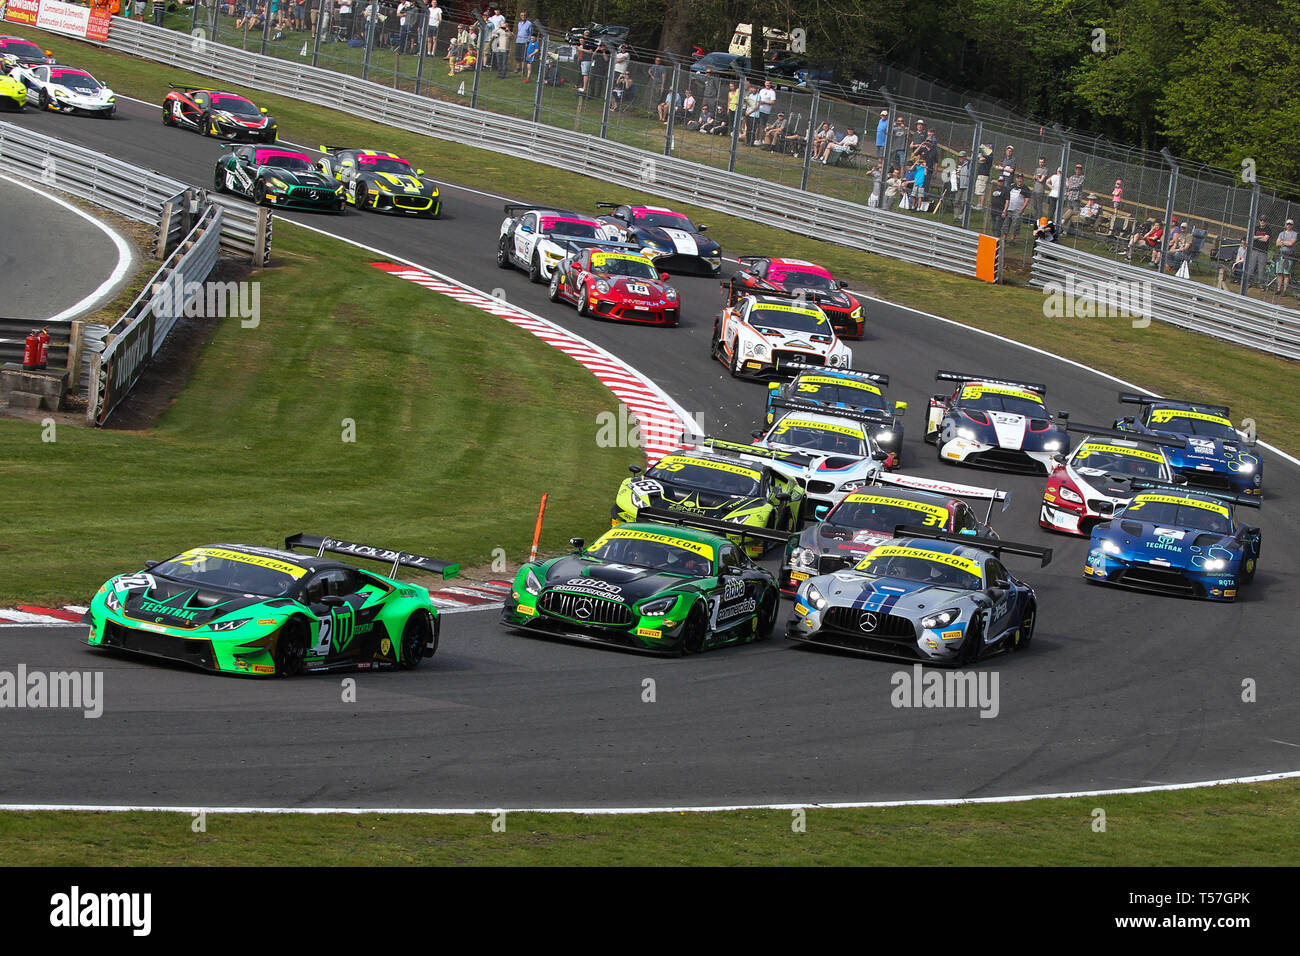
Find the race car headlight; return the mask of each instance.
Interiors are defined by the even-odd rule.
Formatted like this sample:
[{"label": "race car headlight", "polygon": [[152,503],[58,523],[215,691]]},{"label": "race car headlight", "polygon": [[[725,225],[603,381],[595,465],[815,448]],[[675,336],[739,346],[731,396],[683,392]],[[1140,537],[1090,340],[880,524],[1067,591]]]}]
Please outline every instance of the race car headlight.
[{"label": "race car headlight", "polygon": [[831,355],[831,365],[836,366],[848,366],[849,357],[845,352]]},{"label": "race car headlight", "polygon": [[810,568],[816,566],[816,553],[811,548],[796,548],[791,552],[790,559],[791,565],[795,567],[805,567]]},{"label": "race car headlight", "polygon": [[345,194],[345,187],[341,185],[336,188],[335,192],[336,196],[343,197]]},{"label": "race car headlight", "polygon": [[634,508],[639,509],[648,507],[650,503],[649,497],[639,490],[632,490],[631,495],[631,502]]},{"label": "race car headlight", "polygon": [[116,613],[121,611],[121,604],[116,595],[115,591],[111,587],[106,591],[105,598],[105,606]]},{"label": "race car headlight", "polygon": [[1211,559],[1206,561],[1203,566],[1204,570],[1214,572],[1221,571],[1227,568],[1228,562],[1224,559]]},{"label": "race car headlight", "polygon": [[234,620],[215,622],[208,625],[208,630],[219,632],[227,632],[236,630],[248,622],[251,619],[239,619]]},{"label": "race car headlight", "polygon": [[525,579],[525,590],[530,594],[535,596],[541,593],[541,584],[531,568],[526,572]]},{"label": "race car headlight", "polygon": [[272,178],[268,181],[268,185],[283,190],[288,188],[287,184],[279,178]]},{"label": "race car headlight", "polygon": [[1121,551],[1120,547],[1110,540],[1103,540],[1101,543],[1101,549],[1106,553],[1114,555],[1119,555]]},{"label": "race car headlight", "polygon": [[1069,488],[1063,485],[1058,488],[1058,493],[1063,500],[1079,503],[1083,503],[1083,498],[1078,494]]},{"label": "race car headlight", "polygon": [[654,258],[662,254],[660,250],[652,246],[647,245],[642,247],[640,250],[640,254],[650,258]]},{"label": "race car headlight", "polygon": [[854,480],[843,483],[839,487],[840,491],[852,493],[860,490],[870,484],[868,480]]},{"label": "race car headlight", "polygon": [[640,611],[643,616],[660,616],[669,613],[677,601],[677,596],[670,596],[650,601],[640,607]]},{"label": "race car headlight", "polygon": [[1051,440],[1043,443],[1043,450],[1047,452],[1055,452],[1061,450],[1062,446],[1062,442],[1058,440]]},{"label": "race car headlight", "polygon": [[669,288],[664,291],[665,298],[670,301],[676,301],[678,297],[678,293],[675,289]]},{"label": "race car headlight", "polygon": [[850,318],[857,320],[862,318],[862,309],[861,305],[854,308],[850,314]]},{"label": "race car headlight", "polygon": [[68,97],[68,93],[62,89],[56,88],[54,92],[54,96],[59,99],[65,99]]},{"label": "race car headlight", "polygon": [[604,280],[598,280],[594,287],[599,294],[605,294],[609,292],[610,287],[608,282]]},{"label": "race car headlight", "polygon": [[1255,469],[1255,465],[1251,462],[1241,461],[1237,470],[1240,474],[1247,475],[1252,474]]},{"label": "race car headlight", "polygon": [[921,626],[926,629],[932,629],[946,626],[954,621],[960,614],[960,609],[950,608],[921,619]]},{"label": "race car headlight", "polygon": [[769,347],[764,343],[759,342],[753,345],[751,354],[757,359],[766,361],[769,357]]},{"label": "race car headlight", "polygon": [[971,429],[962,427],[957,429],[957,437],[970,441],[976,440],[975,432]]},{"label": "race car headlight", "polygon": [[896,437],[895,433],[891,430],[886,429],[878,432],[873,436],[875,441],[882,444],[894,441]]},{"label": "race car headlight", "polygon": [[809,585],[805,594],[807,601],[818,609],[824,608],[828,601],[814,585]]}]

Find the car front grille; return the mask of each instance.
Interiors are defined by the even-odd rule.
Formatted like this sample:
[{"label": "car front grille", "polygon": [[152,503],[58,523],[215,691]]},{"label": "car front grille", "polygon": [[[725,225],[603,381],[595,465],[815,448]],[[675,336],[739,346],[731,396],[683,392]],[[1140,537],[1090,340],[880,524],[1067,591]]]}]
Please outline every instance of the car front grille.
[{"label": "car front grille", "polygon": [[215,662],[210,640],[183,638],[141,630],[124,626],[109,620],[105,625],[101,646],[117,648],[128,651],[185,662],[204,667],[212,667]]},{"label": "car front grille", "polygon": [[542,595],[539,605],[544,612],[583,624],[619,627],[626,627],[632,623],[632,612],[626,605],[608,599],[585,594],[577,594],[560,591],[547,591]]},{"label": "car front grille", "polygon": [[1202,471],[1192,469],[1180,472],[1186,479],[1188,485],[1212,491],[1227,492],[1233,492],[1236,487],[1228,474]]},{"label": "car front grille", "polygon": [[801,364],[819,366],[825,366],[825,357],[818,354],[800,351],[776,349],[773,353],[774,364],[780,369],[792,364]]},{"label": "car front grille", "polygon": [[395,195],[392,200],[395,208],[416,211],[428,211],[432,206],[432,200],[428,197],[404,195]]},{"label": "car front grille", "polygon": [[1040,474],[1044,472],[1043,466],[1022,451],[1009,449],[994,448],[987,451],[972,454],[966,459],[967,463],[1022,472],[1032,474]]},{"label": "car front grille", "polygon": [[836,485],[832,482],[814,480],[810,480],[807,484],[807,491],[812,494],[829,494],[834,492]]},{"label": "car front grille", "polygon": [[878,639],[908,640],[913,642],[916,638],[915,627],[909,619],[900,616],[848,607],[835,607],[828,610],[824,618],[823,627],[846,633],[867,636]]},{"label": "car front grille", "polygon": [[1133,587],[1191,596],[1204,596],[1204,588],[1200,584],[1189,579],[1179,570],[1161,568],[1144,565],[1126,569],[1120,576],[1120,583]]}]

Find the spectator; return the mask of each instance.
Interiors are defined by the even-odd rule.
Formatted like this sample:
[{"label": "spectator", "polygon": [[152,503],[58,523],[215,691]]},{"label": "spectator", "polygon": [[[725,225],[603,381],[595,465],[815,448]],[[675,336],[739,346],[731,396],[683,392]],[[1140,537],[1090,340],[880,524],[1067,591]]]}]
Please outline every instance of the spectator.
[{"label": "spectator", "polygon": [[927,135],[926,141],[922,144],[921,151],[921,157],[925,159],[927,168],[932,173],[938,166],[940,149],[937,137],[937,132],[931,130]]},{"label": "spectator", "polygon": [[917,161],[913,177],[913,187],[912,191],[914,208],[920,211],[924,211],[927,199],[926,188],[929,183],[930,168],[924,153]]},{"label": "spectator", "polygon": [[449,70],[449,75],[459,71],[455,68],[464,57],[471,45],[471,34],[468,25],[462,25],[451,42],[449,42],[447,58]]},{"label": "spectator", "polygon": [[873,181],[872,189],[868,201],[868,206],[878,208],[881,202],[884,185],[885,172],[883,166],[883,159],[878,157],[876,160],[870,173]]},{"label": "spectator", "polygon": [[729,83],[727,98],[727,109],[726,120],[730,127],[737,123],[738,117],[739,99],[740,95],[736,82]]},{"label": "spectator", "polygon": [[921,148],[924,147],[928,140],[928,136],[925,131],[925,124],[923,120],[918,119],[915,124],[909,143],[908,153],[910,162],[915,162],[919,157]]},{"label": "spectator", "polygon": [[1003,159],[1001,160],[1001,164],[1004,168],[1009,166],[1014,170],[1016,163],[1013,146],[1008,145],[1005,149]]},{"label": "spectator", "polygon": [[540,47],[537,35],[533,33],[525,47],[524,66],[525,73],[523,79],[524,84],[532,81],[532,73],[534,65],[536,62]]},{"label": "spectator", "polygon": [[881,110],[876,132],[876,145],[878,156],[883,159],[887,151],[889,132],[889,110]]},{"label": "spectator", "polygon": [[897,115],[890,133],[893,151],[891,157],[892,165],[901,171],[904,161],[904,149],[908,139],[908,131],[906,122],[903,116]]},{"label": "spectator", "polygon": [[1032,175],[1031,192],[1029,207],[1029,214],[1031,219],[1036,220],[1042,217],[1047,189],[1047,181],[1050,174],[1046,164],[1046,157],[1039,157],[1036,167]]},{"label": "spectator", "polygon": [[478,55],[477,45],[474,41],[468,30],[465,30],[465,43],[459,45],[460,55],[453,63],[452,74],[466,71],[472,71],[476,68]]},{"label": "spectator", "polygon": [[1054,242],[1058,241],[1057,225],[1047,217],[1043,216],[1037,220],[1037,224],[1033,234],[1034,241]]},{"label": "spectator", "polygon": [[1234,279],[1240,279],[1249,257],[1248,246],[1248,237],[1243,237],[1236,252],[1236,256],[1232,265],[1231,269]]},{"label": "spectator", "polygon": [[709,105],[716,117],[722,104],[721,99],[721,82],[714,74],[711,68],[706,69],[703,90],[705,104]]},{"label": "spectator", "polygon": [[485,18],[489,26],[489,36],[491,30],[503,28],[507,25],[506,17],[501,12],[499,7],[495,5],[488,6],[489,16]]},{"label": "spectator", "polygon": [[761,149],[771,151],[777,148],[782,138],[786,133],[787,121],[784,113],[778,113],[775,119],[766,125],[763,131]]},{"label": "spectator", "polygon": [[1173,231],[1167,247],[1168,255],[1168,271],[1177,271],[1190,259],[1192,244],[1192,238],[1189,223],[1183,222]]},{"label": "spectator", "polygon": [[842,139],[827,146],[822,157],[822,164],[827,166],[832,158],[836,166],[844,156],[856,151],[859,141],[854,129],[850,127]]},{"label": "spectator", "polygon": [[698,117],[688,121],[686,125],[688,130],[699,131],[702,127],[711,123],[714,118],[713,111],[706,102],[701,108]]},{"label": "spectator", "polygon": [[988,234],[999,238],[1003,230],[1008,204],[1013,187],[1011,181],[1010,168],[1004,168],[1001,174],[991,185],[989,192],[988,205],[990,220],[990,228]]},{"label": "spectator", "polygon": [[611,92],[611,109],[615,111],[622,111],[624,105],[631,102],[635,95],[635,88],[629,72],[625,71],[617,74]]},{"label": "spectator", "polygon": [[1294,220],[1288,218],[1283,229],[1277,236],[1277,258],[1276,262],[1277,280],[1277,291],[1281,294],[1287,294],[1295,256],[1297,240],[1300,236],[1296,231]]},{"label": "spectator", "polygon": [[1079,213],[1079,219],[1082,227],[1095,229],[1098,223],[1101,210],[1099,199],[1096,194],[1089,194],[1087,201]]},{"label": "spectator", "polygon": [[669,117],[669,110],[680,107],[682,103],[682,98],[679,94],[669,91],[657,107],[657,113],[660,120],[663,124],[667,125]]},{"label": "spectator", "polygon": [[166,0],[153,0],[152,5],[152,21],[155,26],[164,26],[164,22],[166,13]]},{"label": "spectator", "polygon": [[1059,166],[1056,171],[1047,179],[1047,193],[1048,207],[1047,212],[1052,215],[1057,214],[1059,201],[1061,194],[1063,179],[1062,170]]},{"label": "spectator", "polygon": [[1063,234],[1068,234],[1070,224],[1073,219],[1080,214],[1084,183],[1083,168],[1082,164],[1075,164],[1074,173],[1065,180],[1065,204],[1066,208],[1062,218],[1061,226]]},{"label": "spectator", "polygon": [[696,99],[693,91],[688,89],[686,95],[682,100],[679,109],[679,120],[688,120],[694,116],[696,108]]},{"label": "spectator", "polygon": [[590,75],[597,47],[597,43],[589,32],[584,31],[579,41],[578,48],[578,58],[582,82],[577,92],[581,95],[586,95],[590,82]]},{"label": "spectator", "polygon": [[535,28],[526,11],[521,10],[516,24],[515,37],[515,73],[523,73],[525,64],[527,60],[527,50],[529,42],[534,36]]},{"label": "spectator", "polygon": [[1256,276],[1261,287],[1265,286],[1269,250],[1273,237],[1273,230],[1268,224],[1266,217],[1261,215],[1253,233],[1248,267],[1251,274]]},{"label": "spectator", "polygon": [[590,84],[586,95],[590,97],[603,96],[606,85],[609,81],[611,61],[609,49],[603,45],[599,45],[594,56],[591,71]]},{"label": "spectator", "polygon": [[264,27],[266,12],[265,5],[254,5],[249,7],[245,15],[236,21],[236,28],[245,31],[261,31]]},{"label": "spectator", "polygon": [[426,56],[436,56],[439,36],[439,32],[443,16],[443,11],[439,4],[439,0],[432,0],[428,11],[427,28],[425,40],[426,44]]},{"label": "spectator", "polygon": [[728,131],[729,125],[722,115],[720,110],[714,109],[712,120],[706,124],[702,123],[699,128],[700,132],[713,135],[725,135]]},{"label": "spectator", "polygon": [[354,16],[352,0],[339,0],[337,8],[341,33],[344,39],[350,38],[354,27]]},{"label": "spectator", "polygon": [[1009,194],[1006,206],[1006,217],[1003,224],[1003,235],[1009,242],[1014,244],[1017,240],[1025,206],[1029,200],[1031,194],[1030,187],[1025,184],[1023,173],[1016,173]]},{"label": "spectator", "polygon": [[983,211],[985,199],[992,167],[992,158],[993,148],[992,144],[981,144],[979,151],[979,157],[976,164],[976,176],[973,211]]},{"label": "spectator", "polygon": [[754,146],[758,122],[759,100],[758,90],[749,85],[744,98],[742,139],[748,146]]},{"label": "spectator", "polygon": [[419,6],[411,0],[406,0],[404,11],[401,4],[398,8],[398,14],[400,25],[399,50],[404,54],[418,54],[419,38],[419,24],[423,14]]},{"label": "spectator", "polygon": [[664,94],[669,73],[668,67],[663,64],[661,56],[656,56],[648,71],[650,82],[651,95],[655,101],[661,100]]},{"label": "spectator", "polygon": [[[510,32],[502,17],[502,22],[493,28],[489,38],[494,64],[496,66],[498,78],[506,78],[508,74],[508,57],[510,41]],[[491,17],[488,22],[493,22]]]},{"label": "spectator", "polygon": [[1123,185],[1122,180],[1116,179],[1112,194],[1113,212],[1117,218],[1119,212],[1123,196]]},{"label": "spectator", "polygon": [[825,150],[828,144],[835,139],[835,131],[833,126],[824,121],[819,128],[814,134],[813,139],[813,157],[820,157]]},{"label": "spectator", "polygon": [[627,44],[622,44],[613,59],[613,66],[615,86],[621,76],[628,74],[630,66],[630,53]]},{"label": "spectator", "polygon": [[964,197],[969,188],[970,178],[970,158],[965,150],[958,152],[957,165],[953,173],[952,190],[958,195]]},{"label": "spectator", "polygon": [[756,137],[762,137],[766,127],[772,118],[772,112],[777,98],[777,94],[770,80],[766,80],[763,87],[758,93],[758,105],[757,128],[751,135],[750,141],[752,146]]},{"label": "spectator", "polygon": [[903,181],[898,166],[893,166],[886,177],[882,207],[887,211],[892,211],[897,203],[903,191]]},{"label": "spectator", "polygon": [[1140,244],[1145,242],[1148,247],[1154,250],[1158,250],[1163,233],[1163,225],[1157,220],[1151,219],[1147,222],[1145,231],[1136,228],[1129,242],[1126,258],[1132,261],[1134,251]]}]

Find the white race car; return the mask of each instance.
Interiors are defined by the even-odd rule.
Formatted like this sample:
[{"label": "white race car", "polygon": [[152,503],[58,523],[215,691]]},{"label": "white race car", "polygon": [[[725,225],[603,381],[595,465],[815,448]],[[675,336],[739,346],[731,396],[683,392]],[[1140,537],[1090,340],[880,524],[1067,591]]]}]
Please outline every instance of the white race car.
[{"label": "white race car", "polygon": [[43,110],[47,109],[65,113],[82,112],[107,118],[113,116],[117,110],[115,94],[110,88],[102,84],[86,71],[57,65],[41,65],[32,67],[15,66],[9,73],[26,87],[27,102]]},{"label": "white race car", "polygon": [[716,319],[711,342],[711,355],[727,366],[733,376],[766,379],[793,376],[814,366],[848,369],[851,365],[852,352],[837,335],[832,324],[819,306],[795,296],[767,293],[760,295],[740,295],[735,283],[722,283],[728,292],[728,305]]},{"label": "white race car", "polygon": [[515,267],[526,271],[531,281],[540,283],[549,281],[556,267],[568,256],[590,245],[603,245],[613,238],[611,229],[594,219],[571,211],[539,208],[516,204],[504,206],[506,217],[500,226],[496,259],[501,268]]},{"label": "white race car", "polygon": [[755,439],[755,446],[787,453],[786,457],[773,463],[775,469],[797,480],[807,491],[806,513],[810,519],[818,520],[847,495],[874,483],[891,463],[891,455],[875,442],[872,434],[891,419],[859,411],[823,408],[809,402],[775,400],[772,407],[779,416],[766,433]]},{"label": "white race car", "polygon": [[936,372],[936,380],[957,383],[951,394],[935,395],[930,399],[924,441],[936,445],[939,461],[1041,474],[1051,473],[1055,456],[1068,448],[1068,435],[1045,407],[1045,385],[968,373]]},{"label": "white race car", "polygon": [[1096,524],[1110,520],[1116,512],[1129,505],[1135,494],[1134,481],[1172,481],[1172,468],[1163,447],[1185,448],[1183,440],[1157,435],[1139,435],[1106,427],[1070,423],[1066,429],[1086,436],[1068,457],[1058,455],[1044,491],[1039,521],[1040,527],[1063,533],[1087,536]]}]

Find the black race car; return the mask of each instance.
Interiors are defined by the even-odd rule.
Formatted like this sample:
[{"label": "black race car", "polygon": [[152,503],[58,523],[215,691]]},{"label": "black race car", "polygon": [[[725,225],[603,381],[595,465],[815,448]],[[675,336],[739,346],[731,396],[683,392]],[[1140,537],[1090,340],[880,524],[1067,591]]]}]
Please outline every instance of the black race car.
[{"label": "black race car", "polygon": [[217,161],[214,172],[214,186],[218,192],[233,192],[250,197],[260,205],[342,213],[345,188],[313,167],[311,157],[304,153],[265,146],[246,145],[232,149]]},{"label": "black race car", "polygon": [[635,244],[643,254],[654,260],[660,269],[676,273],[693,271],[711,275],[719,275],[722,258],[720,244],[705,236],[706,225],[695,225],[686,215],[661,207],[599,203],[597,207],[612,209],[612,213],[599,217],[599,221],[611,228],[606,231],[614,239]]},{"label": "black race car", "polygon": [[162,105],[163,125],[191,129],[203,135],[231,139],[246,139],[268,143],[276,142],[278,127],[276,121],[251,101],[240,95],[217,91],[172,86]]}]

